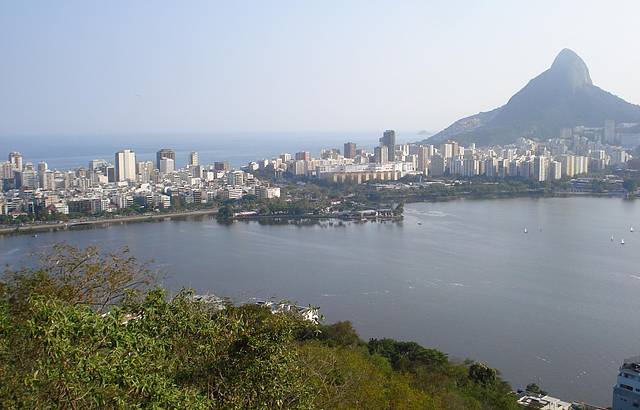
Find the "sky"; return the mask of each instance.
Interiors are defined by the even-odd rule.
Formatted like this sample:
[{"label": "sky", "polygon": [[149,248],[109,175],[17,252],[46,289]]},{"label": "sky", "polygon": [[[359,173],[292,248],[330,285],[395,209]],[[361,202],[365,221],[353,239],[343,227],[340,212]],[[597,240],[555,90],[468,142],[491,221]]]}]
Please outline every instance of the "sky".
[{"label": "sky", "polygon": [[438,131],[459,118],[502,105],[530,79],[547,68],[561,48],[572,48],[586,61],[595,84],[631,102],[640,104],[640,54],[638,50],[640,1],[622,1],[480,1],[374,1],[299,1],[223,1],[42,1],[0,1],[0,145],[2,140],[23,136],[146,135],[164,133],[287,132],[312,131],[331,132],[393,129]]}]

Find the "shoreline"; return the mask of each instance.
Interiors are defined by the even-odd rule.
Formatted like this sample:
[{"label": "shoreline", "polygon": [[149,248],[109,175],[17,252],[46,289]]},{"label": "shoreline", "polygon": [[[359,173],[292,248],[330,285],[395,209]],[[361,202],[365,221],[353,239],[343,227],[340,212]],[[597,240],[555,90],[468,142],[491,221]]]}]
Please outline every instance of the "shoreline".
[{"label": "shoreline", "polygon": [[[199,216],[216,215],[219,208],[207,209],[148,215],[142,215],[115,217],[99,219],[82,220],[70,222],[34,224],[12,227],[0,227],[0,237],[5,236],[29,234],[35,234],[39,232],[51,232],[76,229],[89,226],[110,225],[120,223],[134,223]],[[435,195],[421,198],[415,195],[393,196],[386,199],[411,203],[445,202],[462,199],[475,200],[483,200],[504,199],[528,197],[534,198],[539,197],[555,198],[576,197],[625,198],[619,194],[605,193],[558,192],[525,191],[518,193],[509,192],[480,194],[468,193],[462,193],[455,195]],[[312,215],[255,215],[235,217],[231,221],[288,220],[292,221],[305,219],[322,220],[334,219],[341,220],[357,220],[352,218],[344,218],[338,215]],[[401,220],[403,216],[398,217],[388,217],[364,218],[368,220]]]},{"label": "shoreline", "polygon": [[46,224],[32,224],[21,226],[4,228],[0,228],[0,236],[5,236],[25,234],[41,232],[50,232],[66,230],[71,230],[82,227],[100,225],[109,225],[119,223],[133,223],[167,219],[176,219],[182,217],[204,216],[209,215],[216,215],[218,210],[216,207],[211,209],[199,210],[170,213],[163,213],[151,215],[142,215],[115,217],[98,219],[75,221],[77,222],[66,222]]}]

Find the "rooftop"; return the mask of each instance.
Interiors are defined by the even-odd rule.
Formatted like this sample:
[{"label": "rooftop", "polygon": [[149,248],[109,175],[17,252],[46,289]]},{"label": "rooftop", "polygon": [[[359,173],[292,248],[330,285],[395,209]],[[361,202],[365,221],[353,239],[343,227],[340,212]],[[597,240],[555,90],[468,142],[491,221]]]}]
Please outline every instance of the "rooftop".
[{"label": "rooftop", "polygon": [[633,371],[640,373],[640,356],[636,356],[629,358],[625,359],[621,369],[625,369]]}]

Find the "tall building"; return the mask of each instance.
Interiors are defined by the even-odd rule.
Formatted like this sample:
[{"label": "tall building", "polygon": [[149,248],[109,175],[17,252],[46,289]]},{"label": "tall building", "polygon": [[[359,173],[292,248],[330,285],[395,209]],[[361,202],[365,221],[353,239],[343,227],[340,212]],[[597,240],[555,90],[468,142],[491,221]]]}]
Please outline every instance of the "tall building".
[{"label": "tall building", "polygon": [[162,158],[167,158],[172,159],[175,164],[176,159],[176,155],[174,150],[172,149],[164,148],[156,152],[156,168],[160,170],[160,162]]},{"label": "tall building", "polygon": [[635,357],[625,360],[619,371],[616,384],[613,389],[613,397],[612,410],[635,410],[640,408],[640,357]]},{"label": "tall building", "polygon": [[480,172],[480,161],[475,159],[463,159],[462,162],[463,169],[462,170],[462,175],[465,177],[472,177],[478,175]]},{"label": "tall building", "polygon": [[202,178],[202,167],[199,165],[190,165],[189,168],[189,172],[192,177],[198,178]]},{"label": "tall building", "polygon": [[42,161],[37,164],[37,170],[39,174],[44,172],[47,171],[48,167],[48,165],[46,162]]},{"label": "tall building", "polygon": [[344,149],[343,153],[345,158],[355,158],[356,154],[356,144],[351,142],[347,142],[345,143],[344,144]]},{"label": "tall building", "polygon": [[310,159],[310,153],[307,151],[300,151],[302,152],[297,152],[295,155],[295,160],[298,161],[309,161]]},{"label": "tall building", "polygon": [[429,167],[428,171],[429,170],[428,174],[432,176],[440,176],[444,175],[445,167],[445,159],[441,154],[437,154],[432,157]]},{"label": "tall building", "polygon": [[229,173],[227,177],[227,183],[230,185],[235,186],[239,186],[243,185],[244,181],[244,172],[242,171],[235,171],[230,173]]},{"label": "tall building", "polygon": [[287,153],[282,153],[280,156],[280,160],[281,158],[282,162],[286,162],[285,163],[291,160],[292,158],[291,154]]},{"label": "tall building", "polygon": [[100,168],[104,168],[108,166],[108,164],[105,160],[99,159],[95,159],[90,161],[89,162],[89,169],[92,171],[94,171]]},{"label": "tall building", "polygon": [[562,166],[561,162],[557,161],[550,161],[549,166],[549,172],[548,179],[551,180],[560,180],[562,177]]},{"label": "tall building", "polygon": [[489,158],[484,161],[484,174],[488,177],[498,177],[499,161],[497,158]]},{"label": "tall building", "polygon": [[375,161],[377,164],[386,164],[388,161],[388,147],[384,145],[376,147],[375,147],[374,151],[374,155]]},{"label": "tall building", "polygon": [[621,164],[626,163],[629,159],[629,155],[625,150],[621,149],[617,149],[612,152],[611,157],[611,164],[615,165],[616,164]]},{"label": "tall building", "polygon": [[13,179],[13,166],[10,161],[6,161],[4,162],[0,162],[0,179]]},{"label": "tall building", "polygon": [[589,158],[585,156],[575,156],[575,173],[576,175],[580,174],[584,174],[588,173]]},{"label": "tall building", "polygon": [[110,165],[105,168],[108,182],[111,183],[116,182],[116,175],[115,166],[112,166]]},{"label": "tall building", "polygon": [[150,181],[155,169],[153,161],[141,161],[136,163],[136,171],[139,178],[140,182],[145,183],[151,182]]},{"label": "tall building", "polygon": [[449,142],[441,144],[440,149],[440,154],[442,157],[446,159],[451,158],[454,156],[454,147],[452,143]]},{"label": "tall building", "polygon": [[565,176],[572,177],[576,174],[575,169],[575,157],[576,156],[567,154],[568,155],[564,155],[561,157],[562,169],[562,175]]},{"label": "tall building", "polygon": [[383,137],[380,138],[379,141],[381,145],[387,147],[387,161],[395,161],[396,134],[395,130],[387,130],[383,132]]},{"label": "tall building", "polygon": [[21,153],[17,152],[11,152],[8,157],[8,159],[11,164],[13,169],[16,170],[22,170],[23,168],[23,158]]},{"label": "tall building", "polygon": [[533,171],[533,179],[537,181],[545,181],[547,178],[547,172],[548,162],[546,156],[538,156],[534,158]]},{"label": "tall building", "polygon": [[27,189],[34,189],[38,187],[38,180],[36,172],[32,169],[25,169],[21,170],[14,170],[14,179],[16,188]]},{"label": "tall building", "polygon": [[194,151],[190,153],[189,160],[189,165],[194,166],[200,165],[199,164],[199,159],[198,152]]},{"label": "tall building", "polygon": [[323,159],[332,160],[336,160],[339,158],[340,154],[340,150],[336,148],[330,148],[328,149],[322,149],[321,152],[321,158]]},{"label": "tall building", "polygon": [[166,174],[171,173],[175,171],[175,163],[173,159],[164,157],[160,161],[160,166],[159,168],[160,174]]},{"label": "tall building", "polygon": [[458,143],[454,141],[450,141],[449,144],[451,145],[452,155],[454,157],[460,156],[464,154],[464,150]]},{"label": "tall building", "polygon": [[219,162],[214,162],[214,170],[217,171],[226,171],[230,170],[230,166],[228,162],[226,161],[221,161]]},{"label": "tall building", "polygon": [[115,178],[117,182],[124,181],[136,181],[136,161],[135,152],[126,148],[125,150],[120,151],[115,154]]},{"label": "tall building", "polygon": [[432,151],[433,146],[417,146],[417,170],[424,173],[428,169],[429,161],[433,154],[433,149]]},{"label": "tall building", "polygon": [[293,165],[293,166],[291,170],[292,171],[294,175],[303,175],[305,174],[307,170],[307,165],[306,167],[307,162],[303,160],[296,160]]},{"label": "tall building", "polygon": [[445,171],[450,175],[457,175],[462,176],[464,172],[464,160],[461,158],[453,158],[447,160],[445,165],[446,165]]},{"label": "tall building", "polygon": [[46,170],[38,175],[40,188],[44,190],[51,190],[55,189],[55,176],[54,172],[50,170]]},{"label": "tall building", "polygon": [[604,127],[604,141],[608,144],[615,144],[616,140],[615,121],[613,120],[605,120]]}]

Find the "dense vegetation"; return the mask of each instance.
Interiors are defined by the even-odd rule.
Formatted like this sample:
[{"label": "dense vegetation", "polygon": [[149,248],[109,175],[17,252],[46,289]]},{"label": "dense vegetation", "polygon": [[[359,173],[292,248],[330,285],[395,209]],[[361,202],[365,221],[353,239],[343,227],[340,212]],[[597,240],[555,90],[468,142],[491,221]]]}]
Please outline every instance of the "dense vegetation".
[{"label": "dense vegetation", "polygon": [[452,363],[444,353],[409,342],[401,342],[389,339],[362,341],[348,322],[325,325],[312,324],[293,314],[273,314],[266,308],[254,305],[235,306],[206,303],[184,290],[170,299],[160,287],[154,287],[154,273],[127,253],[103,254],[95,248],[80,249],[59,244],[31,267],[17,270],[6,270],[0,283],[0,408],[184,408],[265,409],[282,408],[414,409],[516,409],[515,398],[495,370],[476,362]]}]

